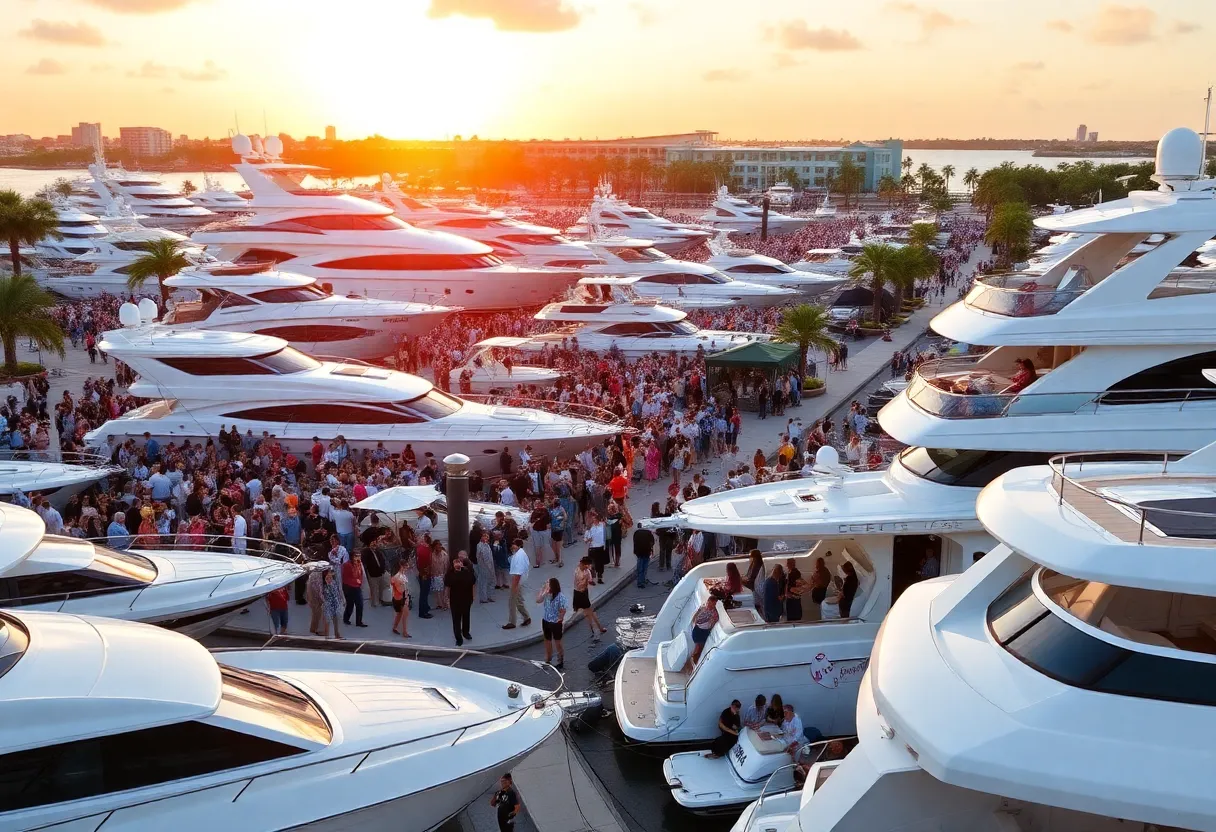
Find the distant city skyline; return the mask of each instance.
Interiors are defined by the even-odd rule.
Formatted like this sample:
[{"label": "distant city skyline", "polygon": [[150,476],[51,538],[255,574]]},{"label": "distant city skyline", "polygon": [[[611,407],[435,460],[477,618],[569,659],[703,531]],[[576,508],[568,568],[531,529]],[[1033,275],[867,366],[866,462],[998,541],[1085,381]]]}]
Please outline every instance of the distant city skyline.
[{"label": "distant city skyline", "polygon": [[348,0],[339,16],[314,0],[8,0],[5,30],[0,35],[0,69],[10,81],[0,119],[0,135],[60,136],[81,122],[118,126],[157,125],[175,135],[221,138],[231,129],[319,137],[331,125],[345,138],[378,134],[397,139],[481,138],[612,138],[710,127],[727,139],[865,138],[1068,138],[1083,111],[1107,140],[1150,140],[1175,125],[1202,126],[1204,88],[1214,61],[1204,47],[1207,4],[1200,0],[1156,0],[1151,4],[1078,0],[1065,5],[1045,0],[869,0],[808,9],[801,0],[760,0],[743,10],[729,0]]}]

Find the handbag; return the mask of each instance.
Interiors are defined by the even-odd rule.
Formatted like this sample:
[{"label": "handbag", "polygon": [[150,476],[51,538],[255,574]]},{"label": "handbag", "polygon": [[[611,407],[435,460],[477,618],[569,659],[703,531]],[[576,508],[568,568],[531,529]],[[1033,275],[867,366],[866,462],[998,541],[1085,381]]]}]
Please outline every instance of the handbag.
[{"label": "handbag", "polygon": [[393,598],[393,592],[390,584],[381,588],[381,596],[380,600],[383,605],[391,605]]}]

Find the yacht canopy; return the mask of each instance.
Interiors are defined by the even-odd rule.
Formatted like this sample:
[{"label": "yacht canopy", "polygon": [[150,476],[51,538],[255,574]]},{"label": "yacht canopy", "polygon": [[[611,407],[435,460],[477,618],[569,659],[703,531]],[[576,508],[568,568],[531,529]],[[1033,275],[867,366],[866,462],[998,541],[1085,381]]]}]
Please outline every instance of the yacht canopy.
[{"label": "yacht canopy", "polygon": [[180,273],[165,280],[166,285],[175,288],[204,289],[226,289],[239,292],[257,291],[268,289],[303,287],[317,283],[314,278],[292,273],[273,271],[261,271],[250,274],[226,274],[221,271],[217,272],[199,270]]},{"label": "yacht canopy", "polygon": [[427,507],[442,499],[444,495],[433,486],[424,485],[422,486],[399,486],[388,488],[353,504],[353,508],[390,514],[419,510]]}]

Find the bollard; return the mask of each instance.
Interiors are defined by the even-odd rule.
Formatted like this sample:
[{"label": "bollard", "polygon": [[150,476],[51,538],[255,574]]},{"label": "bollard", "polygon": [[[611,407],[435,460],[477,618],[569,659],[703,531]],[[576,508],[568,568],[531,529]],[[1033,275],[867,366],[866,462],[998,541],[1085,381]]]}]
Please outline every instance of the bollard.
[{"label": "bollard", "polygon": [[770,197],[766,194],[762,199],[762,216],[760,233],[761,241],[766,241],[768,236],[768,218],[770,207]]},{"label": "bollard", "polygon": [[[450,558],[455,558],[459,552],[468,550],[470,525],[469,520],[469,457],[457,452],[444,458],[446,478],[446,503],[448,527],[448,553]],[[470,560],[475,553],[468,552]]]}]

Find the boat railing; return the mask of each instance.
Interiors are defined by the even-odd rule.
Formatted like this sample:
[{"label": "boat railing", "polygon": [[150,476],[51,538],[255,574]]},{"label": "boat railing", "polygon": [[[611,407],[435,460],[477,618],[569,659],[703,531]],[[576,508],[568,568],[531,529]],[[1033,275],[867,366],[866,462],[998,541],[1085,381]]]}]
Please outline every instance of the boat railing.
[{"label": "boat railing", "polygon": [[[222,665],[224,654],[230,652],[247,653],[251,650],[321,650],[413,660],[491,675],[498,675],[485,667],[507,667],[507,661],[530,665],[534,678],[550,678],[551,689],[532,683],[527,685],[541,692],[528,701],[520,701],[520,707],[458,728],[451,728],[334,757],[324,757],[288,765],[276,765],[265,773],[238,775],[206,783],[172,795],[178,797],[226,787],[241,786],[231,801],[237,803],[250,788],[257,781],[323,765],[331,776],[336,770],[354,774],[376,754],[392,755],[400,750],[423,742],[432,748],[457,746],[468,737],[470,741],[484,735],[491,725],[505,726],[522,720],[535,710],[561,705],[565,680],[559,672],[542,662],[440,647],[413,648],[409,645],[374,641],[365,642],[324,640],[305,637],[274,636],[258,648],[215,648],[211,650]],[[167,799],[161,796],[87,816],[90,820],[89,828],[101,828],[114,814]],[[524,683],[505,678],[508,696],[522,697]],[[480,668],[475,657],[495,660]],[[450,740],[440,745],[438,740],[452,734]],[[280,758],[273,763],[280,763],[289,758]]]},{"label": "boat railing", "polygon": [[106,456],[96,453],[48,449],[44,450],[22,449],[2,449],[0,453],[0,462],[11,461],[39,462],[53,464],[66,464],[98,469],[109,469],[117,471],[122,469],[114,463]]},{"label": "boat railing", "polygon": [[[948,419],[964,419],[1092,413],[1102,406],[1136,404],[1148,404],[1175,407],[1180,410],[1198,403],[1209,403],[1216,400],[1216,386],[1188,388],[1116,389],[1097,391],[1037,392],[999,392],[1000,387],[1009,385],[1009,381],[978,366],[978,358],[951,358],[927,362],[917,369],[906,389],[907,398],[920,409],[932,415]],[[991,392],[973,392],[965,390],[985,375],[995,391]]]},{"label": "boat railing", "polygon": [[[54,611],[63,611],[65,604],[83,599],[105,598],[132,593],[127,610],[134,610],[141,599],[147,594],[164,594],[171,589],[177,589],[187,585],[198,586],[213,584],[206,597],[211,598],[226,584],[236,582],[255,587],[265,579],[281,573],[284,567],[329,568],[326,562],[316,562],[315,567],[307,561],[302,550],[288,544],[271,542],[260,539],[207,536],[201,541],[194,543],[180,543],[176,542],[139,545],[141,536],[134,534],[132,547],[118,550],[138,554],[156,554],[175,551],[186,552],[213,552],[225,554],[251,556],[266,560],[264,565],[220,575],[195,576],[153,583],[122,585],[8,598],[3,603],[8,606],[27,606],[60,603]],[[91,538],[85,542],[113,549],[108,538]],[[242,551],[232,545],[233,541],[244,541],[246,549]]]},{"label": "boat railing", "polygon": [[611,411],[594,405],[556,400],[518,396],[509,394],[461,394],[460,398],[477,403],[496,406],[534,409],[561,415],[584,419],[622,428],[624,427],[624,419]]},{"label": "boat railing", "polygon": [[983,311],[1009,317],[1036,317],[1056,314],[1071,302],[1085,293],[1090,287],[1086,285],[1073,288],[1062,288],[1041,284],[1042,274],[1015,273],[983,275],[976,277],[970,290],[963,300],[966,305]]},{"label": "boat railing", "polygon": [[[1208,527],[1208,531],[1216,538],[1216,511],[1194,511],[1154,506],[1150,507],[1114,496],[1109,489],[1116,482],[1139,485],[1166,480],[1174,477],[1192,479],[1197,476],[1194,470],[1171,471],[1171,467],[1186,456],[1176,452],[1120,452],[1114,460],[1111,454],[1096,452],[1056,455],[1047,462],[1051,471],[1051,487],[1056,492],[1058,506],[1070,501],[1070,493],[1076,498],[1085,496],[1122,509],[1137,526],[1136,545],[1145,545],[1145,527],[1152,529],[1154,518],[1187,518],[1193,523],[1198,520]],[[1099,470],[1090,481],[1101,485],[1088,485],[1081,477],[1086,462],[1093,464],[1139,464],[1148,470],[1136,474],[1112,472],[1104,478]],[[1167,536],[1176,539],[1194,540],[1199,539],[1216,547],[1216,541],[1205,538],[1188,538],[1183,534]],[[1209,481],[1216,482],[1216,477],[1204,477]],[[1069,475],[1069,466],[1075,470]]]}]

